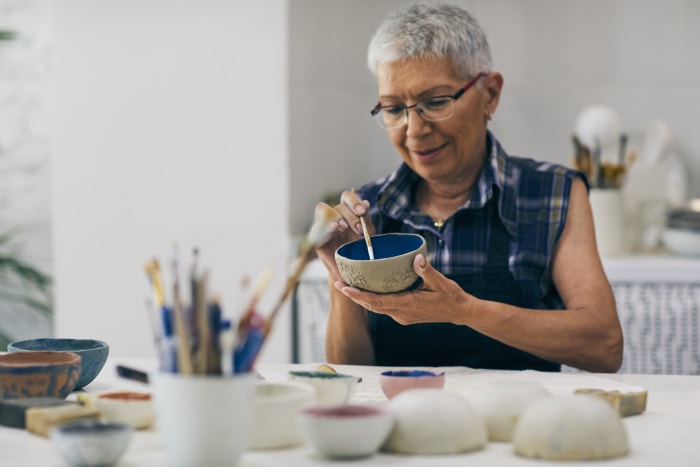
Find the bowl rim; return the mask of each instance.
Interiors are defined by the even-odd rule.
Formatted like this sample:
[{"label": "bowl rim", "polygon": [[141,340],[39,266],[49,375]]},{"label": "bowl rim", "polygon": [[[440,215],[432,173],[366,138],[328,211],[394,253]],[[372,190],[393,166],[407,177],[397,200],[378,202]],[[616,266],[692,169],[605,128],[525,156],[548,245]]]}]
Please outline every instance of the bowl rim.
[{"label": "bowl rim", "polygon": [[410,236],[419,237],[421,240],[421,244],[413,250],[409,251],[391,257],[372,259],[355,259],[345,256],[340,253],[341,249],[349,245],[357,243],[365,243],[364,238],[359,239],[344,243],[345,244],[339,246],[335,251],[336,258],[339,257],[345,260],[360,263],[370,263],[368,262],[376,263],[385,262],[408,255],[419,252],[420,249],[427,246],[426,238],[419,234],[407,232],[390,232],[388,233],[371,235],[370,240],[378,237],[397,236]]},{"label": "bowl rim", "polygon": [[440,372],[430,370],[412,369],[414,370],[407,369],[405,370],[390,370],[382,371],[380,374],[381,377],[389,378],[393,377],[400,378],[433,378],[446,376],[444,371]]},{"label": "bowl rim", "polygon": [[[72,352],[77,353],[105,349],[109,349],[109,345],[103,340],[87,338],[70,338],[48,337],[41,337],[21,340],[9,343],[6,348],[9,352],[11,348],[15,351],[33,351],[50,350],[58,352]],[[88,342],[96,344],[94,347],[79,349],[34,349],[23,347],[28,344],[36,342],[34,343],[47,342],[54,342],[58,343],[71,342]]]},{"label": "bowl rim", "polygon": [[381,417],[393,416],[392,412],[387,406],[375,403],[370,403],[354,402],[346,404],[330,406],[312,406],[304,408],[300,412],[300,416],[319,419],[342,420],[352,420]]},{"label": "bowl rim", "polygon": [[37,354],[41,355],[52,355],[61,359],[60,360],[51,362],[41,361],[36,361],[32,362],[26,361],[12,361],[14,360],[27,358],[26,354],[31,352],[9,352],[4,354],[0,354],[0,368],[7,368],[44,369],[59,366],[80,364],[82,360],[81,356],[74,352],[62,351],[42,350],[40,351],[31,351],[34,358],[37,358]]},{"label": "bowl rim", "polygon": [[354,376],[342,373],[334,373],[322,371],[308,370],[292,370],[288,372],[290,376],[298,378],[304,378],[318,380],[342,380],[351,379],[356,380],[356,377]]},{"label": "bowl rim", "polygon": [[100,419],[78,419],[57,424],[50,428],[49,435],[53,437],[54,433],[64,436],[82,436],[86,434],[94,434],[93,429],[104,430],[108,432],[133,433],[134,428],[127,423],[107,421]]},{"label": "bowl rim", "polygon": [[[261,404],[290,403],[295,403],[303,400],[309,398],[313,400],[315,396],[314,389],[309,384],[299,381],[290,380],[288,381],[274,381],[262,380],[256,382],[255,386],[254,404]],[[282,387],[291,390],[278,393],[264,394],[260,394],[257,390],[261,387]]]}]

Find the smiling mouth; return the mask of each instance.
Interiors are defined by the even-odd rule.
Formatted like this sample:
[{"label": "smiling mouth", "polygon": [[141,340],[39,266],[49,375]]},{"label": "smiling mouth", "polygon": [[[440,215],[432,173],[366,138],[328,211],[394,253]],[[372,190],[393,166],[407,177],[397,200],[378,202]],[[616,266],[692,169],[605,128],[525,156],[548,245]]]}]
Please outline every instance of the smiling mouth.
[{"label": "smiling mouth", "polygon": [[447,144],[446,143],[442,145],[437,147],[425,150],[420,150],[422,151],[416,150],[412,151],[415,155],[422,159],[424,159],[436,156],[438,154],[445,148]]}]

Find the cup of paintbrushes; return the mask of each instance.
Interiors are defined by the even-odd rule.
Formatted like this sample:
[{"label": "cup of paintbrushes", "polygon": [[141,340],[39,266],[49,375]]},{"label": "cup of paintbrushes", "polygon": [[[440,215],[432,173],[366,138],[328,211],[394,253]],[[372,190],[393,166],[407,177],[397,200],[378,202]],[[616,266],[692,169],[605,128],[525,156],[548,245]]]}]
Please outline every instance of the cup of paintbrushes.
[{"label": "cup of paintbrushes", "polygon": [[252,372],[242,373],[230,376],[171,373],[162,371],[152,374],[150,378],[153,389],[153,400],[157,418],[156,422],[164,447],[167,466],[176,466],[189,467],[198,465],[211,467],[224,466],[235,466],[248,446],[253,417],[256,375]]}]

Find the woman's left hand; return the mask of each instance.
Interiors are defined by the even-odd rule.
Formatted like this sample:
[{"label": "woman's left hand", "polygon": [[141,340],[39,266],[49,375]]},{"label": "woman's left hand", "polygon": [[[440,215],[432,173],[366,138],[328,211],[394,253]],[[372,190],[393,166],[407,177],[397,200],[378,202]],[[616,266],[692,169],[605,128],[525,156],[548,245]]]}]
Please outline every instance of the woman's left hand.
[{"label": "woman's left hand", "polygon": [[379,294],[363,291],[349,286],[342,282],[336,282],[335,287],[345,295],[359,305],[373,312],[391,316],[394,320],[403,325],[436,322],[450,322],[456,324],[461,324],[459,317],[466,312],[476,299],[462,290],[457,283],[449,279],[432,267],[423,255],[419,254],[414,260],[413,265],[415,272],[422,278],[422,282],[415,290],[391,294]]}]

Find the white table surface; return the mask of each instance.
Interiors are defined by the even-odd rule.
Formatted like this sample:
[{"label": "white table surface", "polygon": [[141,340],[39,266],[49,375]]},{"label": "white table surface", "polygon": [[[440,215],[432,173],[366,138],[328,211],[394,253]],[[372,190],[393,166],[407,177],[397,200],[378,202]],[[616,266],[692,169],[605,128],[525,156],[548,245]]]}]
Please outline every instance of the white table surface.
[{"label": "white table surface", "polygon": [[[320,458],[306,445],[291,449],[246,452],[239,463],[240,467],[310,466],[338,464],[364,466],[498,466],[572,466],[589,465],[651,467],[700,466],[700,376],[614,374],[517,372],[477,370],[465,368],[445,368],[447,375],[445,390],[462,392],[494,380],[505,379],[526,379],[542,383],[556,393],[566,393],[580,387],[594,387],[627,391],[643,388],[648,390],[647,410],[643,414],[622,419],[628,434],[630,453],[624,457],[605,461],[585,462],[549,462],[522,458],[513,453],[511,443],[490,442],[484,450],[459,455],[437,456],[403,456],[380,453],[364,460],[348,462],[336,462]],[[66,466],[50,440],[19,429],[0,426],[0,467],[30,466],[57,467]],[[153,467],[165,465],[158,429],[135,432],[128,449],[118,465],[122,467],[148,466]],[[83,390],[98,391],[110,389],[147,389],[147,386],[117,377],[114,366],[121,364],[150,371],[154,367],[150,360],[110,358],[97,380]],[[382,368],[337,365],[336,369],[340,372],[361,376],[363,380],[357,387],[354,401],[384,399],[378,384],[378,376]],[[316,364],[280,365],[260,365],[258,372],[268,380],[285,380],[290,369],[316,369]],[[68,397],[75,398],[75,392]]]}]

